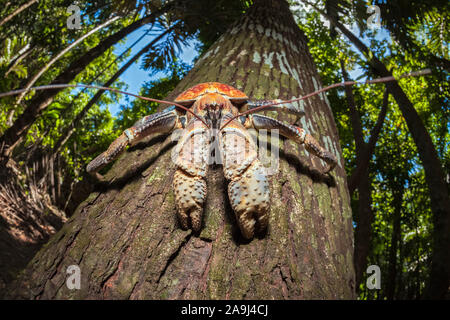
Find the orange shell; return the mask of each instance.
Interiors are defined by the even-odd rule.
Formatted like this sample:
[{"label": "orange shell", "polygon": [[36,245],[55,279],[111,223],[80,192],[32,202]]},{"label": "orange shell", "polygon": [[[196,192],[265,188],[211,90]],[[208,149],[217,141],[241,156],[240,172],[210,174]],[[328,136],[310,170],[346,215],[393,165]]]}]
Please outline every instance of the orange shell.
[{"label": "orange shell", "polygon": [[202,83],[188,89],[181,93],[175,100],[175,102],[183,104],[193,103],[197,98],[205,94],[210,93],[218,93],[234,102],[244,102],[249,99],[246,94],[239,90],[231,86],[217,82],[208,82],[206,83]]}]

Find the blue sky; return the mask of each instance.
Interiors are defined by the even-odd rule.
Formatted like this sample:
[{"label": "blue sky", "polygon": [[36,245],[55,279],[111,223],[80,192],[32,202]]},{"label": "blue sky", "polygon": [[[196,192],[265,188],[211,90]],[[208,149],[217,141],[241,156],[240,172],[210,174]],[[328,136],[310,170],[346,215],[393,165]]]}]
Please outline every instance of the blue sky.
[{"label": "blue sky", "polygon": [[[125,82],[129,87],[125,90],[131,93],[138,94],[140,89],[145,82],[159,78],[165,75],[164,73],[160,72],[154,75],[150,76],[150,72],[142,69],[141,67],[142,61],[142,57],[131,66],[120,76],[119,80]],[[146,32],[147,28],[144,26],[129,35],[124,43],[116,45],[114,52],[116,55],[120,55],[125,50]],[[182,53],[180,54],[180,58],[183,62],[192,64],[194,59],[198,53],[195,49],[195,41],[191,41],[189,45],[182,47]],[[135,54],[151,41],[152,41],[155,35],[148,35],[133,47],[130,56],[131,57]],[[115,116],[120,110],[120,104],[130,104],[123,95],[121,99],[118,103],[108,105],[110,112]],[[134,101],[134,97],[129,96],[127,100]],[[121,65],[125,64],[127,61],[123,61]]]}]

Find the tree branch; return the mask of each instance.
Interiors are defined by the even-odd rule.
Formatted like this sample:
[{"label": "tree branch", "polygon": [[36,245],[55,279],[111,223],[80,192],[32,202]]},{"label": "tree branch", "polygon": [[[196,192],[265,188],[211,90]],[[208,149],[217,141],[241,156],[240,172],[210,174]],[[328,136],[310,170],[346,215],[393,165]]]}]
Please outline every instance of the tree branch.
[{"label": "tree branch", "polygon": [[[360,115],[356,107],[355,99],[354,98],[352,86],[345,86],[344,88],[345,90],[348,106],[350,110],[350,114],[351,118],[353,134],[355,139],[357,159],[365,147],[364,137],[363,136],[363,132]],[[344,81],[350,81],[349,76],[345,68],[344,61],[340,60],[342,74],[343,74]]]},{"label": "tree branch", "polygon": [[[72,62],[64,72],[58,75],[52,83],[53,84],[69,83],[93,61],[102,54],[109,48],[126,36],[144,25],[153,21],[181,1],[172,1],[163,7],[153,12],[149,15],[131,24],[105,39],[96,46],[79,58]],[[52,102],[54,98],[62,89],[52,89],[44,92],[38,95],[31,100],[29,105],[24,111],[16,120],[12,126],[6,130],[0,138],[0,160],[5,163],[10,156],[13,150],[26,134],[31,125],[35,122],[40,113]]]},{"label": "tree branch", "polygon": [[30,0],[30,1],[24,4],[2,20],[0,22],[0,27],[4,24],[10,20],[15,16],[30,6],[38,1],[39,0]]},{"label": "tree branch", "polygon": [[[95,81],[107,71],[113,64],[118,63],[123,56],[146,36],[147,36],[150,31],[150,29],[147,31],[142,35],[132,44],[128,47],[118,56],[110,63],[99,72],[95,75],[95,77],[90,80],[89,84],[95,85],[94,81]],[[76,96],[73,98],[71,102],[66,104],[66,108],[62,111],[62,117],[66,117],[72,109],[75,102],[82,94],[86,92],[89,88],[83,88],[82,90],[78,92]]]},{"label": "tree branch", "polygon": [[388,101],[389,94],[386,88],[384,94],[382,107],[379,113],[377,121],[371,132],[369,142],[364,144],[364,147],[357,157],[357,166],[348,180],[349,193],[353,194],[357,186],[363,172],[367,170],[377,141],[387,113]]},{"label": "tree branch", "polygon": [[16,104],[19,104],[27,93],[29,89],[33,86],[43,73],[49,69],[56,61],[68,52],[75,47],[85,39],[97,31],[105,27],[110,24],[119,19],[119,16],[115,16],[104,23],[94,28],[82,36],[65,48],[48,62],[44,67],[40,69],[38,73],[28,82],[25,88],[27,91],[23,92],[18,98]]},{"label": "tree branch", "polygon": [[[58,140],[53,149],[52,154],[53,159],[74,132],[76,128],[87,113],[90,109],[100,98],[105,91],[106,90],[99,90],[90,100],[86,105],[69,125],[65,130]],[[102,86],[108,87],[112,85],[119,77],[125,71],[136,61],[145,53],[149,50],[160,40],[166,35],[175,29],[176,24],[162,33],[137,53],[123,66]]]}]

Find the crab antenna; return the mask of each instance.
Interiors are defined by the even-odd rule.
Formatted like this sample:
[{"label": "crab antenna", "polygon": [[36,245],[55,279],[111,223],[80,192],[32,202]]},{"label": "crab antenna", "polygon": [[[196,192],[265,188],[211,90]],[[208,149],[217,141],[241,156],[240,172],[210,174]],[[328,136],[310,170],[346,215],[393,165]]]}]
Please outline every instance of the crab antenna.
[{"label": "crab antenna", "polygon": [[208,127],[207,123],[198,115],[188,108],[180,104],[174,102],[150,98],[131,93],[117,89],[113,88],[100,86],[83,84],[54,84],[50,85],[47,85],[32,87],[28,89],[21,89],[9,91],[10,92],[0,93],[0,98],[8,96],[16,95],[27,91],[34,90],[38,91],[39,90],[44,90],[73,87],[74,88],[78,87],[85,88],[90,88],[110,91],[124,94],[128,95],[144,100],[160,103],[173,105],[178,107],[190,113],[198,119]]},{"label": "crab antenna", "polygon": [[220,129],[221,130],[227,126],[231,122],[235,119],[241,116],[257,112],[261,110],[275,105],[295,102],[310,98],[311,97],[334,88],[342,86],[342,87],[347,86],[358,84],[364,85],[369,84],[388,82],[408,77],[420,76],[427,75],[431,73],[431,69],[424,69],[422,70],[416,71],[403,74],[396,78],[393,76],[389,76],[375,79],[371,80],[361,81],[349,81],[337,83],[331,85],[308,94],[299,98],[294,99],[290,100],[285,100],[278,102],[264,105],[248,110],[237,115],[229,119]]}]

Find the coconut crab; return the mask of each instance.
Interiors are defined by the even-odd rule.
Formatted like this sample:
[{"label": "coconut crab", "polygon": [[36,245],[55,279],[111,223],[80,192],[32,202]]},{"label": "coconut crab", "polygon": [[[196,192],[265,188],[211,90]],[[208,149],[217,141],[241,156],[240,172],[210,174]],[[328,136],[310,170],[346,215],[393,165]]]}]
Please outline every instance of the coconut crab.
[{"label": "coconut crab", "polygon": [[201,230],[203,207],[206,197],[207,188],[205,178],[207,174],[211,143],[216,140],[223,159],[224,176],[229,181],[228,188],[229,199],[241,232],[246,239],[252,239],[256,232],[264,231],[267,227],[270,202],[267,173],[257,156],[257,148],[247,129],[278,129],[280,134],[300,144],[304,144],[308,151],[324,160],[329,166],[327,171],[333,169],[337,162],[335,156],[323,148],[313,137],[300,127],[283,123],[271,117],[253,114],[261,109],[292,113],[299,116],[304,114],[292,105],[284,103],[280,100],[250,100],[245,93],[231,86],[216,82],[208,82],[199,84],[181,93],[174,102],[189,109],[184,110],[174,105],[167,108],[161,112],[144,117],[126,130],[110,145],[108,149],[90,162],[87,167],[87,172],[94,173],[118,157],[128,145],[132,145],[152,133],[168,133],[178,129],[185,129],[183,135],[177,145],[177,156],[175,162],[177,169],[174,175],[173,184],[178,217],[182,227],[186,230],[190,225],[195,232]]},{"label": "coconut crab", "polygon": [[[329,166],[327,172],[336,166],[336,158],[321,146],[314,138],[299,127],[283,123],[273,118],[252,114],[261,111],[272,110],[291,113],[299,116],[303,114],[290,103],[306,99],[334,88],[359,84],[363,85],[393,81],[406,77],[423,76],[431,73],[430,68],[403,74],[397,77],[390,76],[364,81],[349,81],[333,84],[301,97],[286,101],[278,100],[251,100],[242,92],[228,85],[215,82],[199,84],[183,92],[172,102],[145,97],[113,88],[86,84],[52,84],[0,93],[0,98],[25,93],[31,90],[46,90],[72,87],[91,88],[116,92],[133,96],[145,100],[172,105],[161,112],[145,117],[137,122],[114,141],[107,150],[90,162],[87,167],[87,172],[94,173],[118,157],[128,146],[153,133],[166,133],[179,129],[187,129],[177,146],[179,154],[176,160],[177,169],[174,179],[177,213],[182,227],[188,228],[190,223],[193,230],[200,231],[203,207],[206,195],[206,185],[205,178],[207,169],[208,145],[213,137],[217,137],[222,148],[225,177],[229,180],[228,192],[241,232],[245,238],[251,239],[256,231],[262,231],[267,227],[269,206],[269,190],[266,172],[256,155],[256,146],[249,137],[248,129],[278,129],[282,135],[300,144],[304,144],[308,151],[324,160]],[[242,162],[237,161],[242,150],[246,156]],[[219,134],[211,135],[217,127]],[[196,137],[200,143],[195,144]]]}]

